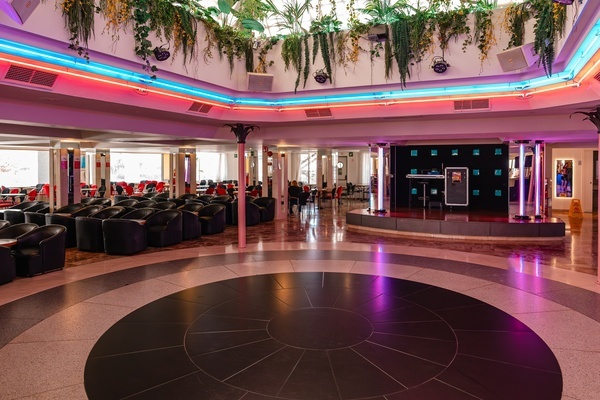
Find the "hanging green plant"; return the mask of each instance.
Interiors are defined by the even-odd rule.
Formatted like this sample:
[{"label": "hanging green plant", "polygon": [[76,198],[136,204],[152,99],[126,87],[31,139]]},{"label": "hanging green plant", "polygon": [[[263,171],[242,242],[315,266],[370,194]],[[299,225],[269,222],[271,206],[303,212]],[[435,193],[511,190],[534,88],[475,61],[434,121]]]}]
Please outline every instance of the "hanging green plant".
[{"label": "hanging green plant", "polygon": [[551,76],[555,57],[555,43],[558,37],[563,35],[566,17],[565,5],[552,3],[552,0],[535,0],[532,4],[535,11],[534,40],[534,51],[539,55],[538,66],[542,65],[547,76]]},{"label": "hanging green plant", "polygon": [[468,25],[468,18],[470,11],[469,7],[463,3],[458,9],[449,9],[439,12],[436,16],[438,38],[439,46],[442,52],[446,51],[450,40],[453,39],[458,42],[458,36],[466,36],[461,49],[466,52],[466,47],[473,41],[470,32],[470,28]]},{"label": "hanging green plant", "polygon": [[125,29],[131,18],[132,12],[131,2],[128,0],[99,0],[99,9],[106,21],[105,27],[103,32],[110,32],[114,41],[118,41],[120,31]]},{"label": "hanging green plant", "polygon": [[310,36],[306,35],[303,37],[304,59],[303,80],[303,87],[305,87],[310,71],[310,53],[308,40]]},{"label": "hanging green plant", "polygon": [[483,68],[483,62],[488,58],[488,54],[491,49],[497,42],[492,21],[493,11],[496,7],[497,0],[479,0],[474,7],[474,40],[480,52],[479,58],[481,68]]},{"label": "hanging green plant", "polygon": [[406,88],[406,81],[407,77],[410,77],[410,65],[413,57],[411,44],[410,41],[410,21],[408,17],[404,16],[400,16],[399,19],[391,24],[392,41],[393,47],[393,52],[397,65],[400,77],[401,86]]},{"label": "hanging green plant", "polygon": [[426,54],[431,52],[433,48],[434,42],[435,23],[434,20],[435,17],[430,8],[424,9],[416,8],[412,14],[408,15],[410,27],[410,41],[412,52],[415,62],[420,63],[425,58]]},{"label": "hanging green plant", "polygon": [[267,73],[267,67],[271,67],[274,63],[272,60],[270,61],[267,60],[267,54],[279,40],[279,37],[275,37],[264,40],[257,57],[258,59],[258,64],[254,71],[254,72],[259,73]]},{"label": "hanging green plant", "polygon": [[61,4],[61,8],[65,23],[70,35],[69,41],[70,41],[69,49],[76,51],[81,56],[89,61],[88,46],[89,39],[94,35],[94,13],[97,11],[93,0],[64,0]]},{"label": "hanging green plant", "polygon": [[150,75],[151,79],[156,79],[155,72],[159,71],[155,65],[151,64],[148,57],[153,54],[153,49],[154,47],[148,37],[151,30],[149,23],[151,16],[149,8],[149,0],[132,0],[133,14],[133,28],[135,44],[135,54],[144,61],[142,68]]},{"label": "hanging green plant", "polygon": [[[248,50],[252,50],[252,39],[248,31],[242,31],[226,24],[225,26],[216,26],[214,29],[218,51],[221,59],[225,55],[229,64],[230,72],[232,75],[236,59],[240,61],[242,57],[248,57],[252,58],[252,62],[251,64],[247,58],[246,60],[246,68],[248,73],[253,71],[253,52],[251,57]],[[248,71],[248,67],[252,67],[249,71]]]},{"label": "hanging green plant", "polygon": [[510,4],[503,13],[503,20],[501,24],[503,30],[510,34],[510,37],[507,48],[511,48],[521,46],[524,44],[525,30],[525,24],[531,17],[531,3],[527,2],[517,4]]}]

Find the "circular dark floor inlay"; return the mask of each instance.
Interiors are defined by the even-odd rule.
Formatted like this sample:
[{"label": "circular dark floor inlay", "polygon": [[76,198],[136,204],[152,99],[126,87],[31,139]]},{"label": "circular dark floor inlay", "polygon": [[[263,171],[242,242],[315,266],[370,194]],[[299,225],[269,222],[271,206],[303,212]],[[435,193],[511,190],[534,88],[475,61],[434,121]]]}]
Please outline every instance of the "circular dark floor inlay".
[{"label": "circular dark floor inlay", "polygon": [[380,399],[448,399],[479,398],[556,400],[561,398],[562,380],[559,366],[552,352],[536,334],[515,318],[489,305],[465,295],[422,283],[371,275],[314,272],[273,274],[233,279],[191,288],[157,300],[133,312],[111,327],[92,349],[85,368],[85,387],[89,398],[160,399],[164,398],[325,400]]},{"label": "circular dark floor inlay", "polygon": [[373,326],[366,318],[358,314],[345,310],[329,308],[305,308],[291,311],[278,316],[271,320],[267,326],[267,331],[274,339],[291,346],[306,349],[337,349],[352,346],[360,343],[367,339],[373,332]]}]

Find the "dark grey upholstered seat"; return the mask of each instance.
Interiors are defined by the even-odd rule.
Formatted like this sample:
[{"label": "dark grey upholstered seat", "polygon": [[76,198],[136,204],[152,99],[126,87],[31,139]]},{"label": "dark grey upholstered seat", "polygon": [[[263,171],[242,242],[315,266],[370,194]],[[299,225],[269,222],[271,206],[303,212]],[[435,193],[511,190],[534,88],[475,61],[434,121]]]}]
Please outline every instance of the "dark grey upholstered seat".
[{"label": "dark grey upholstered seat", "polygon": [[171,201],[166,201],[168,202],[160,202],[150,207],[160,210],[166,210],[175,209],[177,208],[177,204]]},{"label": "dark grey upholstered seat", "polygon": [[[233,202],[229,200],[224,200],[223,198],[226,196],[218,196],[213,200],[212,200],[210,204],[220,204],[224,206],[225,208],[225,221],[226,225],[233,225]],[[222,199],[218,199],[219,197],[222,198]]]},{"label": "dark grey upholstered seat", "polygon": [[159,193],[155,196],[153,197],[154,199],[159,198],[168,199],[169,197],[169,193],[167,192],[162,192],[164,193]]},{"label": "dark grey upholstered seat", "polygon": [[149,246],[158,247],[163,247],[179,243],[182,241],[183,228],[182,213],[181,211],[173,209],[166,210],[162,210],[150,216],[146,220],[147,241]]},{"label": "dark grey upholstered seat", "polygon": [[261,217],[261,222],[265,222],[274,220],[275,214],[275,199],[271,197],[260,197],[253,200],[253,203],[260,207]]},{"label": "dark grey upholstered seat", "polygon": [[157,192],[148,192],[144,194],[143,193],[143,197],[148,198],[154,198],[157,194]]},{"label": "dark grey upholstered seat", "polygon": [[46,225],[55,224],[64,226],[67,230],[66,234],[65,245],[69,248],[77,246],[76,217],[81,216],[88,216],[103,209],[102,205],[90,205],[75,211],[69,215],[55,212],[56,213],[49,213],[45,214],[45,219]]},{"label": "dark grey upholstered seat", "polygon": [[196,212],[205,206],[205,204],[204,203],[196,202],[190,202],[176,208],[179,210],[184,210],[194,212]]},{"label": "dark grey upholstered seat", "polygon": [[132,207],[139,203],[139,201],[135,199],[125,199],[118,202],[115,202],[114,206],[131,207]]},{"label": "dark grey upholstered seat", "polygon": [[304,191],[298,194],[298,211],[301,212],[302,208],[302,207],[307,205],[310,194],[309,192],[304,192]]},{"label": "dark grey upholstered seat", "polygon": [[82,198],[81,198],[80,202],[86,206],[89,205],[91,205],[94,200],[94,198],[92,197],[84,197]]},{"label": "dark grey upholstered seat", "polygon": [[125,213],[125,208],[118,206],[112,206],[110,207],[104,208],[86,217],[79,216],[75,218],[76,232],[76,243],[78,250],[96,252],[100,252],[104,251],[104,243],[102,227],[102,222],[104,219],[117,218]]},{"label": "dark grey upholstered seat", "polygon": [[38,274],[60,269],[64,268],[66,251],[65,249],[66,227],[59,225],[46,225],[30,231],[17,238],[17,243],[13,248],[12,254],[15,258],[17,275],[22,276],[32,276]]},{"label": "dark grey upholstered seat", "polygon": [[112,205],[112,202],[110,198],[94,198],[90,205],[100,205],[103,207],[108,207]]},{"label": "dark grey upholstered seat", "polygon": [[138,209],[134,209],[121,216],[120,218],[125,219],[138,219],[138,220],[147,218],[151,215],[159,211],[153,208],[140,208]]},{"label": "dark grey upholstered seat", "polygon": [[102,227],[105,253],[109,254],[118,255],[131,255],[147,249],[146,227],[135,220],[116,218],[102,220]]},{"label": "dark grey upholstered seat", "polygon": [[[246,226],[252,226],[257,224],[261,222],[261,214],[259,206],[251,202],[246,202],[245,206],[246,208]],[[232,204],[232,217],[233,225],[238,225],[238,202],[234,201]]]},{"label": "dark grey upholstered seat", "polygon": [[5,228],[10,226],[12,224],[8,221],[2,220],[0,220],[0,230],[4,229]]},{"label": "dark grey upholstered seat", "polygon": [[198,210],[198,217],[201,224],[201,233],[209,235],[224,232],[226,224],[225,217],[225,206],[222,204],[216,203],[212,203]]}]

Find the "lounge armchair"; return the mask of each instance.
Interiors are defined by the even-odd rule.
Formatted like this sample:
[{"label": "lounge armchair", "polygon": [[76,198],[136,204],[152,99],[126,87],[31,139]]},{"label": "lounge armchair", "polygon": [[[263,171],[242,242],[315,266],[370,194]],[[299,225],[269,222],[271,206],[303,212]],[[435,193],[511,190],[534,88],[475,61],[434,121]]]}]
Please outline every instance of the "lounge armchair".
[{"label": "lounge armchair", "polygon": [[[245,206],[246,208],[246,220],[245,222],[246,226],[252,226],[257,224],[261,222],[261,214],[259,206],[251,202],[246,202]],[[238,202],[234,201],[232,204],[232,214],[233,224],[236,225],[238,224]]]},{"label": "lounge armchair", "polygon": [[275,199],[271,197],[260,197],[253,200],[253,204],[260,206],[261,222],[265,222],[274,220],[275,214]]},{"label": "lounge armchair", "polygon": [[147,249],[146,227],[135,220],[116,218],[102,220],[102,227],[105,253],[115,255],[131,255]]},{"label": "lounge armchair", "polygon": [[182,213],[178,210],[169,209],[160,211],[148,217],[146,221],[147,242],[149,246],[158,247],[163,247],[182,242],[182,234],[183,228],[182,223]]},{"label": "lounge armchair", "polygon": [[158,211],[159,210],[157,210],[153,208],[138,208],[140,209],[135,209],[121,216],[120,218],[125,219],[130,219],[139,220],[146,219],[150,216]]},{"label": "lounge armchair", "polygon": [[78,250],[94,252],[100,252],[104,251],[104,243],[102,227],[102,221],[111,218],[116,218],[125,213],[125,208],[118,206],[113,206],[102,209],[97,212],[86,217],[80,216],[75,218],[76,234],[76,243]]},{"label": "lounge armchair", "polygon": [[224,232],[226,223],[225,218],[225,205],[216,203],[212,203],[198,210],[198,218],[201,224],[201,233],[209,235]]},{"label": "lounge armchair", "polygon": [[201,226],[200,222],[198,218],[198,211],[205,206],[203,203],[197,202],[191,202],[183,205],[178,208],[182,213],[183,221],[183,240],[189,240],[197,238],[201,236]]},{"label": "lounge armchair", "polygon": [[102,205],[89,205],[74,212],[69,215],[56,212],[54,213],[49,213],[45,214],[45,219],[46,225],[61,225],[65,227],[67,231],[66,234],[65,245],[69,248],[77,246],[76,217],[81,216],[88,216],[103,209]]},{"label": "lounge armchair", "polygon": [[31,276],[64,268],[66,249],[65,251],[66,227],[59,225],[46,225],[30,231],[17,238],[17,243],[13,248],[12,254],[15,258],[16,264],[16,273],[20,276]]}]

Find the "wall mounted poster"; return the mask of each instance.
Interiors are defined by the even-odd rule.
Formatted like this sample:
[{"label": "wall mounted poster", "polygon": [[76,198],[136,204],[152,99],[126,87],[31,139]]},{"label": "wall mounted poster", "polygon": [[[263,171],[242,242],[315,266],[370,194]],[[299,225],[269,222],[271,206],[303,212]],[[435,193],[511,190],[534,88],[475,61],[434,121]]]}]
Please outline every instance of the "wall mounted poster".
[{"label": "wall mounted poster", "polygon": [[573,172],[573,160],[564,160],[556,159],[556,197],[566,197],[570,198],[573,196],[572,192]]}]

